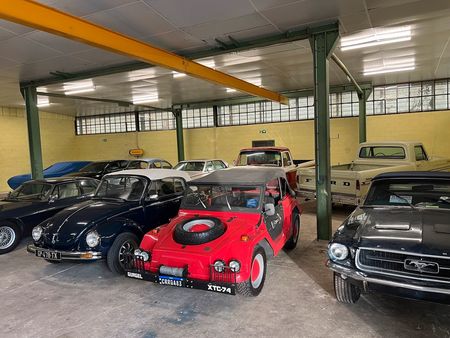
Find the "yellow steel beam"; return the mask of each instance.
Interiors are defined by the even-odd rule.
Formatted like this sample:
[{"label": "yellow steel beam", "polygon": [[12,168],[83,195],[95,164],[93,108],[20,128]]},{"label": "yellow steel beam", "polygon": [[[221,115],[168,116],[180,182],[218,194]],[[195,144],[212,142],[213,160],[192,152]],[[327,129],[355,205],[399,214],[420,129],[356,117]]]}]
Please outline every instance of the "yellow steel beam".
[{"label": "yellow steel beam", "polygon": [[257,96],[262,97],[288,105],[288,98],[280,94],[257,86],[224,73],[151,45],[84,20],[66,13],[30,0],[9,0],[0,2],[0,18],[71,39],[146,62],[188,74],[192,76]]}]

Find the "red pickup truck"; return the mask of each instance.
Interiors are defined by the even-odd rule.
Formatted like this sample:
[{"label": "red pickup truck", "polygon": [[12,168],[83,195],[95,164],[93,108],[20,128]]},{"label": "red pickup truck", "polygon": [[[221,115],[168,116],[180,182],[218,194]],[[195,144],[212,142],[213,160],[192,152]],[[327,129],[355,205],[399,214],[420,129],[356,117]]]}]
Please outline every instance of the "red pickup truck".
[{"label": "red pickup truck", "polygon": [[285,147],[254,147],[250,148],[245,148],[241,150],[237,159],[234,163],[237,166],[255,166],[278,167],[283,168],[291,188],[296,191],[298,190],[297,183],[297,174],[298,164],[302,163],[302,166],[314,165],[314,161],[293,160],[289,148]]}]

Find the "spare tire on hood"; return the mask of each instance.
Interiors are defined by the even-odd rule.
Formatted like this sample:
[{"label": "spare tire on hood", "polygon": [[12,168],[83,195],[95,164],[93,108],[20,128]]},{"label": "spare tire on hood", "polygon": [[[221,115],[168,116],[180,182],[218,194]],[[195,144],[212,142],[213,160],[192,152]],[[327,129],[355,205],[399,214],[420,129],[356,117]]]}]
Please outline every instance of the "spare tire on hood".
[{"label": "spare tire on hood", "polygon": [[175,230],[174,228],[173,238],[177,243],[185,245],[197,245],[206,243],[214,240],[224,234],[225,230],[225,226],[219,219],[212,217],[197,217],[185,220],[176,225]]}]

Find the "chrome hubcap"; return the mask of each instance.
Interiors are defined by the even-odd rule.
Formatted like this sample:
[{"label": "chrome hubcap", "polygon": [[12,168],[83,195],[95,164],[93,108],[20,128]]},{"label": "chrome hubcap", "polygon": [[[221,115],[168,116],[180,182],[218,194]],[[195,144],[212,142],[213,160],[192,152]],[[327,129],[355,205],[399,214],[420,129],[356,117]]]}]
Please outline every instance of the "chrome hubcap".
[{"label": "chrome hubcap", "polygon": [[14,231],[11,227],[7,226],[0,226],[0,249],[6,249],[10,247],[14,242],[16,238],[16,235]]}]

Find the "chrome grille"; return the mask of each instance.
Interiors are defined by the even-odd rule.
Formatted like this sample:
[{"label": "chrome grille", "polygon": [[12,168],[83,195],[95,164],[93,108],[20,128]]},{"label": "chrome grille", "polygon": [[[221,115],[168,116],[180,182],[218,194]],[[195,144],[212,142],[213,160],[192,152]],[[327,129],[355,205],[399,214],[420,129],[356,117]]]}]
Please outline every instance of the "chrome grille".
[{"label": "chrome grille", "polygon": [[396,275],[407,277],[415,277],[428,278],[436,280],[446,280],[450,281],[450,257],[446,258],[435,256],[422,256],[417,254],[402,252],[397,252],[374,249],[360,248],[357,254],[356,266],[363,271],[377,272]]}]

